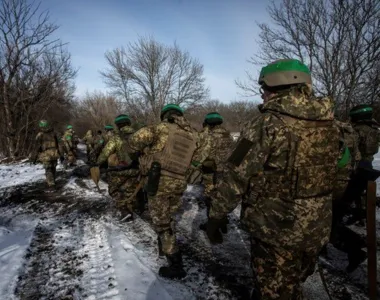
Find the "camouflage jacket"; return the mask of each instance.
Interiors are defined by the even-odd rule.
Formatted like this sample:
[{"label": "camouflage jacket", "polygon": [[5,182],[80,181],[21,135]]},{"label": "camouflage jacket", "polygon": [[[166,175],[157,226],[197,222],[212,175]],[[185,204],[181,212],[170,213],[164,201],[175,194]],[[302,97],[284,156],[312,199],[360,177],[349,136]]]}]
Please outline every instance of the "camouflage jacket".
[{"label": "camouflage jacket", "polygon": [[109,140],[102,150],[100,154],[97,159],[97,164],[101,165],[108,160],[108,167],[114,167],[122,165],[128,165],[132,162],[125,150],[125,144],[128,136],[134,133],[134,129],[130,126],[122,127],[118,133],[113,135]]},{"label": "camouflage jacket", "polygon": [[92,132],[89,130],[83,138],[84,139],[82,139],[84,143],[88,146],[91,146],[92,147],[94,142],[94,138]]},{"label": "camouflage jacket", "polygon": [[113,130],[109,131],[107,131],[104,135],[103,137],[105,142],[106,145],[112,138],[114,136],[117,134],[117,132],[116,134],[114,130]]},{"label": "camouflage jacket", "polygon": [[73,135],[72,130],[68,129],[70,130],[66,130],[62,138],[64,143],[66,153],[67,152],[69,152],[73,150],[75,145],[74,144],[73,139]]},{"label": "camouflage jacket", "polygon": [[220,125],[212,127],[206,126],[199,135],[200,142],[203,146],[202,147],[202,154],[208,156],[204,159],[203,164],[211,167],[213,163],[216,171],[221,171],[221,165],[226,159],[231,149],[233,143],[233,139],[229,131]]},{"label": "camouflage jacket", "polygon": [[374,120],[363,121],[356,122],[352,124],[359,137],[359,150],[362,156],[362,160],[372,162],[374,158],[374,155],[378,152],[380,140],[379,124]]},{"label": "camouflage jacket", "polygon": [[56,160],[62,155],[60,152],[58,139],[56,133],[51,129],[47,129],[49,130],[39,132],[36,137],[36,145],[34,153],[32,156],[36,158],[38,154],[38,159],[42,162],[47,162]]},{"label": "camouflage jacket", "polygon": [[256,238],[275,246],[306,249],[316,247],[320,247],[328,241],[331,223],[331,212],[333,183],[336,177],[336,164],[339,157],[339,131],[333,124],[333,107],[331,99],[310,99],[305,95],[294,91],[278,95],[262,105],[259,116],[246,125],[240,135],[239,141],[224,167],[224,171],[217,179],[217,190],[218,201],[213,201],[210,211],[210,217],[220,219],[235,208],[239,200],[242,200],[241,218],[248,231]]},{"label": "camouflage jacket", "polygon": [[342,156],[346,146],[349,150],[350,154],[350,160],[347,165],[340,169],[338,169],[337,180],[349,181],[352,174],[356,168],[361,158],[360,152],[358,146],[359,141],[358,140],[358,135],[353,128],[350,123],[343,122],[336,120],[334,121],[340,132],[340,153]]},{"label": "camouflage jacket", "polygon": [[166,145],[169,138],[169,130],[170,126],[175,125],[180,131],[184,131],[188,133],[193,136],[196,141],[196,146],[198,150],[199,146],[198,135],[196,131],[192,128],[184,117],[175,117],[174,124],[167,122],[166,120],[156,125],[148,126],[144,127],[139,130],[128,139],[127,147],[131,157],[138,158],[140,162],[140,167],[143,174],[147,174],[147,169],[151,166],[145,162],[145,158],[147,158],[157,154],[162,153]]}]

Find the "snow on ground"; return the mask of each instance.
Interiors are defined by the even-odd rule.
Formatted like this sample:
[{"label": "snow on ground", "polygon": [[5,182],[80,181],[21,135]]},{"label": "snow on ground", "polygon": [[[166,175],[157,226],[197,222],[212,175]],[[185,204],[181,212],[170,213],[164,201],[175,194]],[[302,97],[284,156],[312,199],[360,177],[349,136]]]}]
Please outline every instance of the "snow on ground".
[{"label": "snow on ground", "polygon": [[[184,255],[184,266],[189,275],[183,280],[169,280],[158,277],[158,268],[166,263],[166,259],[157,256],[157,237],[150,224],[149,219],[137,217],[133,223],[121,223],[115,217],[111,200],[107,194],[107,183],[100,181],[101,194],[97,191],[93,182],[80,174],[88,172],[83,160],[78,160],[79,167],[66,171],[59,169],[57,183],[59,191],[53,194],[44,193],[44,171],[40,165],[32,166],[25,162],[0,166],[0,193],[4,195],[0,202],[0,299],[22,300],[33,299],[81,299],[85,300],[106,299],[119,300],[132,299],[140,300],[241,299],[247,299],[253,278],[250,266],[250,252],[249,237],[239,226],[239,206],[230,217],[230,223],[222,245],[212,246],[203,232],[199,230],[199,225],[207,219],[200,186],[189,186],[183,198],[183,208],[177,217],[177,234],[179,243]],[[349,276],[343,272],[348,260],[344,254],[329,245],[327,259],[323,258],[323,273],[335,299],[366,299],[364,293],[366,286],[366,263]],[[320,274],[317,270],[303,286],[308,299],[328,299],[322,283]],[[376,159],[380,167],[380,155]]]},{"label": "snow on ground", "polygon": [[11,219],[5,220],[6,216],[0,215],[0,224],[7,225],[5,226],[0,225],[0,272],[1,276],[0,283],[0,291],[1,299],[6,299],[7,295],[12,295],[15,288],[19,272],[22,265],[24,255],[29,245],[35,228],[37,223],[37,219],[29,219],[23,216],[17,217],[17,216]]}]

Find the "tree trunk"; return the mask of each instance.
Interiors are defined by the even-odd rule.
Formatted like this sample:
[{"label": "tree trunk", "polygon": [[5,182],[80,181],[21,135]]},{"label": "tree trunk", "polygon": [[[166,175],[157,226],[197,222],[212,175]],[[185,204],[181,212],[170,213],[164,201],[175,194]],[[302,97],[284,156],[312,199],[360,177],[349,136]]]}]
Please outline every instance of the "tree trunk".
[{"label": "tree trunk", "polygon": [[5,115],[6,133],[7,151],[8,151],[7,155],[13,160],[15,159],[15,154],[14,135],[13,137],[14,130],[11,111],[8,95],[7,87],[5,86],[4,85],[3,92],[4,109]]}]

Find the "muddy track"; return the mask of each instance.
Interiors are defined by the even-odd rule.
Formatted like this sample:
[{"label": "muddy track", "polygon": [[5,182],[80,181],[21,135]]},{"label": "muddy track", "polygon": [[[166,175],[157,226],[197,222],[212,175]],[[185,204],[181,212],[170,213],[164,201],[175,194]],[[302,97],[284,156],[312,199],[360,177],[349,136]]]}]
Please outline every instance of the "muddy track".
[{"label": "muddy track", "polygon": [[[43,181],[0,192],[4,196],[0,203],[0,207],[3,211],[0,225],[6,226],[16,215],[31,215],[40,219],[24,259],[24,268],[18,279],[15,293],[21,300],[38,299],[100,299],[123,299],[118,284],[108,233],[112,226],[117,227],[134,247],[138,259],[156,274],[160,266],[166,263],[165,259],[158,257],[155,235],[148,218],[137,218],[131,223],[121,223],[112,216],[112,208],[110,199],[107,195],[91,192],[92,186],[88,179],[72,176],[74,172],[61,172],[57,182],[59,189],[56,193],[45,193]],[[197,299],[248,299],[253,276],[249,266],[249,244],[246,235],[239,230],[237,217],[232,216],[228,234],[223,245],[211,247],[203,233],[199,233],[199,224],[205,220],[205,208],[196,200],[185,200],[184,211],[178,222],[178,233],[180,246],[184,256],[185,268],[189,275],[181,281],[171,281],[157,278],[170,293],[170,289],[183,290],[184,294],[193,291]],[[337,299],[367,299],[364,295],[364,287],[342,272],[336,270],[327,264],[322,264],[331,294]],[[351,293],[356,293],[356,297],[350,297]]]},{"label": "muddy track", "polygon": [[20,274],[16,288],[15,294],[22,300],[37,299],[71,299],[70,296],[74,295],[80,288],[78,283],[82,273],[80,267],[83,257],[77,257],[75,248],[78,243],[72,243],[72,241],[67,241],[68,232],[74,236],[79,237],[78,227],[76,221],[72,224],[64,224],[58,220],[50,220],[48,224],[40,223],[36,228],[33,238],[25,256],[25,265],[24,272]]}]

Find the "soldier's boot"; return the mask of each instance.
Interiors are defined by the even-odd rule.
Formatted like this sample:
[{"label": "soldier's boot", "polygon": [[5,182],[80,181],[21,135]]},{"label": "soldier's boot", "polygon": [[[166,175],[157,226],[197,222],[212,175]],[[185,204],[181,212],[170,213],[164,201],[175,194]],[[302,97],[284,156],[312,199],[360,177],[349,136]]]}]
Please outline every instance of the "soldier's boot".
[{"label": "soldier's boot", "polygon": [[182,256],[180,252],[178,252],[171,255],[166,255],[168,262],[169,266],[164,266],[159,269],[159,275],[162,277],[170,279],[181,279],[185,277],[186,277],[187,273],[186,272],[183,268]]},{"label": "soldier's boot", "polygon": [[162,249],[162,242],[160,237],[158,236],[157,240],[158,246],[158,250],[160,258],[161,257],[165,256],[165,254]]}]

